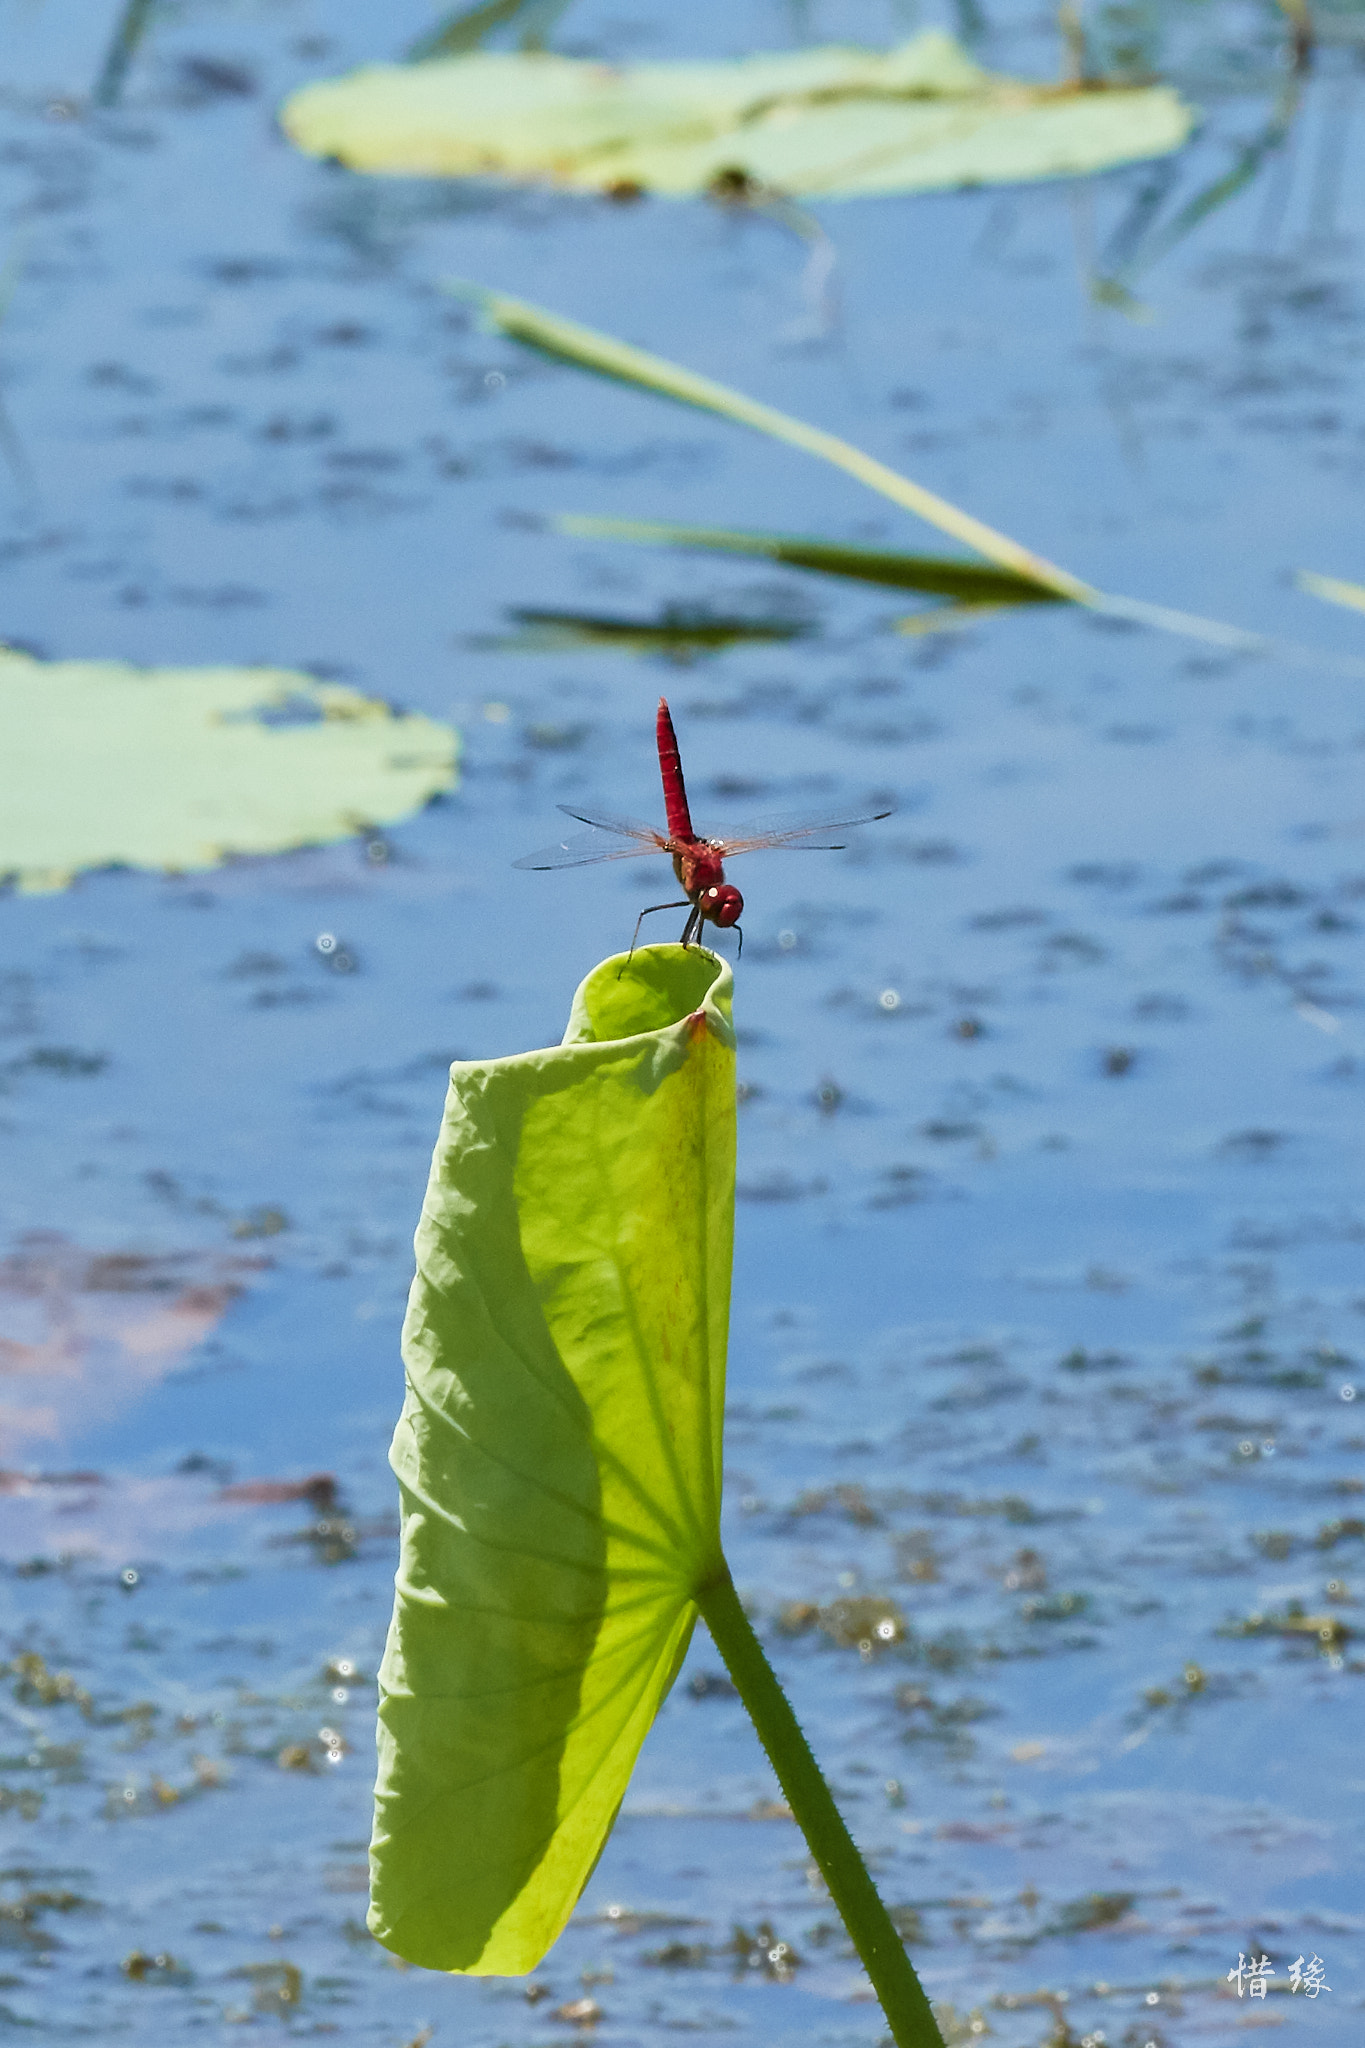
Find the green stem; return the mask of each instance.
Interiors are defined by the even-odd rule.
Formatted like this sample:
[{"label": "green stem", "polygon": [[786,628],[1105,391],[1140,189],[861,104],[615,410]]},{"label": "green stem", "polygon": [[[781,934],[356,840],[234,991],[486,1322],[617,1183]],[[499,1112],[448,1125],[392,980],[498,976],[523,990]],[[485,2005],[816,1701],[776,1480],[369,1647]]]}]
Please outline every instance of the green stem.
[{"label": "green stem", "polygon": [[697,1597],[701,1614],[747,1708],[788,1801],[877,1994],[897,2048],[943,2048],[942,2038],[923,1988],[820,1771],[793,1710],[747,1618],[728,1571]]},{"label": "green stem", "polygon": [[157,0],[126,0],[125,8],[110,44],[92,96],[94,105],[105,109],[116,105],[120,97],[125,76],[134,55],[150,23]]}]

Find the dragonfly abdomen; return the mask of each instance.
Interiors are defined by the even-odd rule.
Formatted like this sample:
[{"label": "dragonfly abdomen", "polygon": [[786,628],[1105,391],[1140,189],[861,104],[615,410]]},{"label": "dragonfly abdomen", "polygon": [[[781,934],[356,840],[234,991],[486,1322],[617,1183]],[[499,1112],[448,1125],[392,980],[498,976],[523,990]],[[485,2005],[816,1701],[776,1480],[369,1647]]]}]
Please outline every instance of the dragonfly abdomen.
[{"label": "dragonfly abdomen", "polygon": [[669,834],[673,840],[691,841],[695,839],[686,792],[677,740],[666,699],[661,696],[656,719],[656,738]]}]

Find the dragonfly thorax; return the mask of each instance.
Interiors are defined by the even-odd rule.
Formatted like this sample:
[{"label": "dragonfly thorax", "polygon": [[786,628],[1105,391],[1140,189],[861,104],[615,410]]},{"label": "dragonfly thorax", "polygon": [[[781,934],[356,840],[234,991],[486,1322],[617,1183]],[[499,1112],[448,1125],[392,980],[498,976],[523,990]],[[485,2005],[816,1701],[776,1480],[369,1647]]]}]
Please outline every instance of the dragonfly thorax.
[{"label": "dragonfly thorax", "polygon": [[681,845],[674,841],[673,866],[678,880],[693,903],[706,891],[724,884],[723,854],[712,842],[698,839]]},{"label": "dragonfly thorax", "polygon": [[716,842],[698,839],[676,846],[673,856],[675,874],[701,919],[711,921],[723,928],[733,927],[743,913],[743,897],[735,887],[725,882],[722,849]]}]

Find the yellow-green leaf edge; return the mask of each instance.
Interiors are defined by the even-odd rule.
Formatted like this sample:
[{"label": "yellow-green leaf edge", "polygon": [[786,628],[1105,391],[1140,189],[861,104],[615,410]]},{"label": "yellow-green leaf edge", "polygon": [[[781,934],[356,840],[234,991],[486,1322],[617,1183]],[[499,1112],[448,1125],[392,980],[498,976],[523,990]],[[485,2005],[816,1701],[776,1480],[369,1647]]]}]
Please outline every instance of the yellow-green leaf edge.
[{"label": "yellow-green leaf edge", "polygon": [[417,1264],[403,1336],[408,1391],[390,1455],[402,1495],[402,1544],[393,1620],[380,1678],[379,1758],[369,1926],[380,1941],[414,1964],[447,1971],[517,1975],[534,1968],[564,1926],[605,1844],[641,1744],[681,1664],[696,1616],[695,1593],[724,1572],[719,1536],[724,1378],[733,1236],[736,1097],[730,967],[705,949],[658,945],[604,961],[579,987],[563,1044],[547,1051],[455,1065],[416,1240]]}]

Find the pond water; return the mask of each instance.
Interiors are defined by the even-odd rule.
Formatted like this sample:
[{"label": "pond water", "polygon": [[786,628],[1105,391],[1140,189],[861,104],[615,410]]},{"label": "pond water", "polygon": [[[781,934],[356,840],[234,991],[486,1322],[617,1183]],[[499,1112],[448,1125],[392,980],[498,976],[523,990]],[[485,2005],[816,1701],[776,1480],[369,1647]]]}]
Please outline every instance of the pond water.
[{"label": "pond water", "polygon": [[[1294,570],[1360,578],[1365,439],[1359,16],[1339,11],[1294,102],[1274,7],[1114,4],[1093,18],[1098,48],[1167,67],[1203,113],[1181,158],[1081,183],[814,207],[838,260],[817,304],[798,235],[740,210],[355,177],[290,152],[273,112],[293,85],[398,52],[434,18],[423,0],[189,0],[143,44],[117,111],[86,111],[115,8],[2,0],[0,98],[6,246],[21,269],[0,336],[8,457],[0,482],[0,629],[43,655],[305,667],[460,727],[461,788],[385,836],[181,878],[115,872],[0,903],[0,1556],[4,1562],[0,2024],[69,2039],[205,2042],[282,2029],[362,2046],[659,2048],[673,2037],[872,2048],[880,2019],[714,1651],[699,1635],[573,1925],[530,1985],[404,1970],[363,1932],[374,1696],[396,1545],[387,1441],[402,1395],[396,1336],[447,1061],[555,1041],[577,982],[660,893],[656,863],[536,876],[508,864],[552,836],[559,801],[654,813],[653,703],[668,690],[700,811],[898,802],[849,852],[754,860],[737,999],[744,1090],[725,1525],[733,1569],[956,2042],[1203,2048],[1273,2024],[1284,2041],[1340,2048],[1361,2039],[1365,1374],[1363,621],[1300,593]],[[454,274],[527,296],[834,429],[1102,586],[1311,645],[1320,659],[1238,654],[1053,608],[907,636],[908,598],[778,568],[560,536],[547,515],[581,511],[938,549],[938,537],[805,457],[490,339],[440,288]],[[907,6],[579,0],[556,46],[611,57],[736,53],[804,38],[890,40],[922,21]],[[680,662],[626,644],[526,644],[519,608],[657,622],[671,605],[803,629]],[[1056,24],[1015,0],[964,1],[953,26],[998,68],[1056,76]],[[1227,1980],[1243,1954],[1274,1963],[1263,2001]],[[1298,1957],[1331,1988],[1289,1990]]]}]

